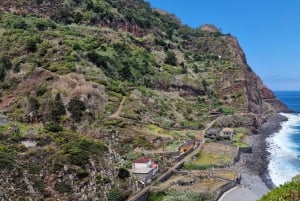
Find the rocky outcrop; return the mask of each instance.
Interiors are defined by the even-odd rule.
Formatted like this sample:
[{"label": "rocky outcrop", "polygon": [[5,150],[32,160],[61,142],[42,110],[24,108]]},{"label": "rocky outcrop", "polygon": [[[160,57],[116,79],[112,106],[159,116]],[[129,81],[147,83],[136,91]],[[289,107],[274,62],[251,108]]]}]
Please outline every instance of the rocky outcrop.
[{"label": "rocky outcrop", "polygon": [[266,123],[266,118],[261,115],[249,114],[241,114],[239,115],[232,115],[222,116],[217,119],[214,124],[213,127],[246,127],[250,128],[255,129],[259,128],[265,121]]},{"label": "rocky outcrop", "polygon": [[248,66],[245,54],[239,45],[237,39],[228,35],[224,40],[228,41],[227,48],[230,52],[223,56],[226,57],[235,65],[222,72],[221,79],[217,82],[215,90],[224,98],[226,98],[226,103],[234,107],[235,108],[239,108],[240,111],[251,112],[256,114],[260,114],[265,112],[266,108],[264,107],[264,103],[270,104],[276,112],[290,112],[286,105],[283,104],[274,94],[269,88],[265,86],[259,76]]},{"label": "rocky outcrop", "polygon": [[276,112],[292,112],[287,106],[276,97],[272,91],[265,86],[264,85],[260,85],[260,89],[262,96],[263,100],[271,105],[272,105]]}]

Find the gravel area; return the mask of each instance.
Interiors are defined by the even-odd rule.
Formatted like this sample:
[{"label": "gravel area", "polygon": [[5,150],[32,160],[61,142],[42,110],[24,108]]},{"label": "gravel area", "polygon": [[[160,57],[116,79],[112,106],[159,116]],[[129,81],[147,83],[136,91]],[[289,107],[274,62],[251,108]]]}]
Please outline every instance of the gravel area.
[{"label": "gravel area", "polygon": [[223,194],[219,201],[254,201],[259,199],[267,192],[275,186],[270,179],[268,172],[268,156],[269,154],[266,150],[266,138],[277,131],[281,128],[280,123],[281,122],[286,120],[286,118],[280,115],[271,118],[259,128],[258,133],[250,137],[253,153],[251,154],[241,154],[240,159],[237,163],[234,164],[233,168],[238,171],[241,175],[241,185],[234,188]]}]

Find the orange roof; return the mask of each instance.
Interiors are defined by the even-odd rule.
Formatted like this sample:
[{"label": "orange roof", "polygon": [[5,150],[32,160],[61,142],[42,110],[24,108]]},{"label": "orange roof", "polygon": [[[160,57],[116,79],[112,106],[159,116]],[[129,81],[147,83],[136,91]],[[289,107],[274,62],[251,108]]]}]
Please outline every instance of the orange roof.
[{"label": "orange roof", "polygon": [[145,157],[141,157],[132,162],[135,163],[146,163],[150,161],[152,159]]},{"label": "orange roof", "polygon": [[186,147],[192,145],[196,144],[195,143],[195,140],[191,140],[189,141],[188,141],[182,144],[180,147]]}]

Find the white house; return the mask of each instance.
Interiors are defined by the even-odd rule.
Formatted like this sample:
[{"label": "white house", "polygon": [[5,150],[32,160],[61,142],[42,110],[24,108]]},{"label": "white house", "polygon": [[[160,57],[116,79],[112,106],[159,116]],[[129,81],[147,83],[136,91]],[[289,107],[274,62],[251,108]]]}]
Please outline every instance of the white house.
[{"label": "white house", "polygon": [[141,183],[144,185],[150,183],[155,175],[157,174],[158,168],[158,164],[156,164],[149,158],[145,157],[141,157],[132,162],[132,167],[132,171],[131,169],[132,174],[136,175]]},{"label": "white house", "polygon": [[225,127],[227,128],[223,128],[223,130],[221,132],[220,136],[226,138],[232,139],[234,135],[234,130],[231,128]]},{"label": "white house", "polygon": [[132,165],[132,169],[147,168],[151,167],[152,163],[152,160],[149,158],[145,157],[141,157],[139,158],[134,161],[133,161]]}]

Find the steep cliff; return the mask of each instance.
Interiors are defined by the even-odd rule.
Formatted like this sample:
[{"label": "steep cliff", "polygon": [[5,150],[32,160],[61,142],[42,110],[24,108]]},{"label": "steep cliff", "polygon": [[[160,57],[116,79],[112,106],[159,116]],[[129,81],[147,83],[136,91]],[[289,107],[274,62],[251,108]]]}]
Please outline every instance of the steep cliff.
[{"label": "steep cliff", "polygon": [[265,117],[280,111],[289,111],[263,83],[247,64],[246,58],[235,37],[222,33],[214,26],[207,24],[196,30],[183,25],[176,17],[160,10],[152,10],[149,4],[141,0],[120,1],[114,0],[54,1],[42,0],[2,0],[0,6],[0,108],[1,112],[0,127],[0,179],[0,200],[16,200],[22,197],[39,199],[58,198],[74,200],[106,200],[111,196],[125,198],[137,189],[137,182],[128,172],[134,159],[143,154],[148,154],[161,164],[162,169],[171,161],[161,158],[161,152],[167,149],[174,151],[179,142],[195,137],[216,115],[224,115],[224,124],[228,123],[227,117],[234,114],[229,126],[259,126]]}]

